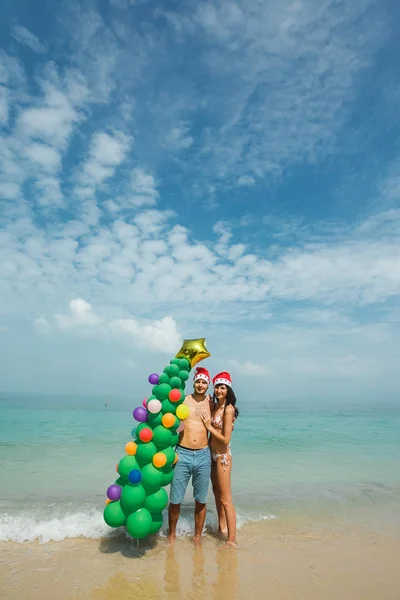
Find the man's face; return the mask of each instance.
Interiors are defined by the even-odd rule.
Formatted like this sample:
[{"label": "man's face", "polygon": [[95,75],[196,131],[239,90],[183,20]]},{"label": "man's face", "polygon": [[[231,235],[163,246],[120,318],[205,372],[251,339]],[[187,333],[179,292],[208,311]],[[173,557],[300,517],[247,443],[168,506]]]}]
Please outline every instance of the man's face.
[{"label": "man's face", "polygon": [[203,379],[197,379],[194,383],[194,388],[195,392],[199,394],[203,394],[207,391],[208,387],[208,383]]}]

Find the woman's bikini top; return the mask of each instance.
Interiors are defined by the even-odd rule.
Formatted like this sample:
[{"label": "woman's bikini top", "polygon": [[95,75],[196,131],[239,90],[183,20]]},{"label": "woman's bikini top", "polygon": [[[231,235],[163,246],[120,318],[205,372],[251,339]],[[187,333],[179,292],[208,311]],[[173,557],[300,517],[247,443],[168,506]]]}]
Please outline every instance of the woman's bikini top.
[{"label": "woman's bikini top", "polygon": [[[214,415],[211,419],[211,425],[216,428],[222,430],[223,426],[223,421],[225,409],[225,404],[224,404],[221,411],[217,414]],[[234,424],[235,418],[232,424],[232,429],[234,428]]]}]

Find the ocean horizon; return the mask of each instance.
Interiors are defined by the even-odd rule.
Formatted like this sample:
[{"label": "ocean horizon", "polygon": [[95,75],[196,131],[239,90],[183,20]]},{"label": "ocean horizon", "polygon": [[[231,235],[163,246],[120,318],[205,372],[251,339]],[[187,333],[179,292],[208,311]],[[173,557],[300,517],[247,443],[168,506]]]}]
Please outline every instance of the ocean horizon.
[{"label": "ocean horizon", "polygon": [[[242,402],[232,439],[233,458],[232,489],[240,527],[246,523],[269,520],[324,519],[367,523],[398,524],[398,509],[400,497],[400,403],[393,401],[380,402],[352,400],[334,401],[268,401]],[[121,397],[2,393],[0,397],[0,476],[3,483],[0,495],[0,541],[27,542],[61,541],[68,538],[95,538],[117,535],[102,519],[107,487],[116,480],[115,465],[124,454],[125,445],[135,424],[131,411],[141,402],[129,402]],[[187,536],[193,532],[193,502],[189,485],[178,527],[178,535]],[[214,504],[210,485],[207,528],[212,530],[216,524]],[[159,535],[166,535],[166,519]]]}]

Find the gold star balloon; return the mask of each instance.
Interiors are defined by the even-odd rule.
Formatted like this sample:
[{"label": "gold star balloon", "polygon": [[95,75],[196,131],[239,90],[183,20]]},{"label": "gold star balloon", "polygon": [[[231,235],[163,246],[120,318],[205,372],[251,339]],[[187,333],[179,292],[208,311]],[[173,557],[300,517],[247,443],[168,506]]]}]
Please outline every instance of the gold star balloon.
[{"label": "gold star balloon", "polygon": [[189,362],[192,368],[199,362],[204,359],[211,355],[206,348],[206,342],[205,338],[200,338],[198,339],[186,339],[184,340],[181,348],[177,354],[175,358],[186,358]]}]

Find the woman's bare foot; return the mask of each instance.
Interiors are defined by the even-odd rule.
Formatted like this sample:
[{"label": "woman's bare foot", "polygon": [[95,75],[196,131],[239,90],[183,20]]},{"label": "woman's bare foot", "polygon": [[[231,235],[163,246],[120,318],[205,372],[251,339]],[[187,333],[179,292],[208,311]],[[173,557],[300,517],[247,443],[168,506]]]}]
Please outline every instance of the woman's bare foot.
[{"label": "woman's bare foot", "polygon": [[235,549],[238,545],[236,541],[227,541],[226,543],[226,547],[235,547]]}]

